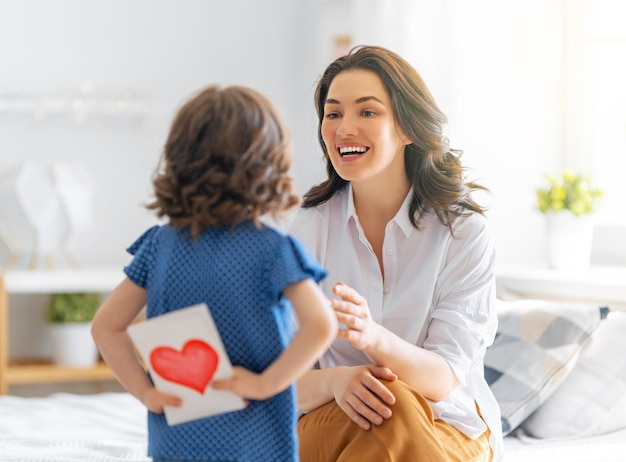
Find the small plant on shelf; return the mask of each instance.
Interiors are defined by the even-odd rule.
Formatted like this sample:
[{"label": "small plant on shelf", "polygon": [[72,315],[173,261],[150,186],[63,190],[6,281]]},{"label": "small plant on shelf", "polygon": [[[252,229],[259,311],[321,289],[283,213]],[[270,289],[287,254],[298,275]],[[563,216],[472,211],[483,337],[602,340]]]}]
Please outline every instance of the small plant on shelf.
[{"label": "small plant on shelf", "polygon": [[596,186],[589,176],[566,171],[559,176],[546,175],[547,186],[536,190],[538,208],[542,213],[555,212],[566,210],[570,211],[575,216],[579,216],[593,213],[596,209],[598,199],[602,198],[604,194],[603,190]]},{"label": "small plant on shelf", "polygon": [[100,294],[94,293],[57,293],[52,295],[45,313],[46,320],[50,323],[90,323],[101,303],[101,299]]},{"label": "small plant on shelf", "polygon": [[98,355],[98,350],[91,336],[91,322],[101,303],[100,293],[55,293],[51,297],[45,312],[45,317],[48,323],[51,341],[52,357],[54,363],[62,365],[77,367],[90,367],[97,363]]}]

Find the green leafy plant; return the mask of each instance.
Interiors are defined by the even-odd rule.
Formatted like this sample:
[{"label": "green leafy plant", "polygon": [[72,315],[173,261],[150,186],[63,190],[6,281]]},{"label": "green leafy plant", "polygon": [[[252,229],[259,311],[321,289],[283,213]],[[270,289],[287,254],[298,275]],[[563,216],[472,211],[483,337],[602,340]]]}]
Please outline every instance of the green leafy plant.
[{"label": "green leafy plant", "polygon": [[101,298],[99,294],[95,293],[57,293],[52,295],[48,304],[45,314],[46,320],[51,323],[81,323],[90,322],[94,316],[101,303]]},{"label": "green leafy plant", "polygon": [[574,216],[578,216],[594,212],[598,201],[604,194],[603,190],[594,185],[590,177],[585,175],[565,171],[559,176],[546,175],[547,187],[536,189],[538,208],[543,214],[551,211],[556,212],[564,210],[569,210]]}]

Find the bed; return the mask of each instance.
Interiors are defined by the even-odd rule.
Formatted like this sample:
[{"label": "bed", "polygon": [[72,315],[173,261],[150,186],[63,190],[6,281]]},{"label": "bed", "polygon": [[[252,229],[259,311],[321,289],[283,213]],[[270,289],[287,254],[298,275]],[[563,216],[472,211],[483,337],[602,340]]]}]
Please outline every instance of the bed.
[{"label": "bed", "polygon": [[[606,312],[594,306],[574,306],[526,300],[503,304],[499,309],[500,324],[496,343],[487,351],[486,372],[503,411],[503,426],[506,430],[505,445],[505,462],[541,462],[565,460],[569,462],[626,462],[626,312]],[[145,408],[128,393],[106,392],[88,395],[56,393],[43,397],[0,396],[0,461],[54,462],[95,461],[151,461],[146,455],[146,423]]]},{"label": "bed", "polygon": [[[57,462],[105,462],[122,461],[149,462],[146,452],[146,434],[145,411],[138,401],[126,393],[109,392],[90,395],[56,393],[44,398],[29,398],[10,396],[0,397],[0,461]],[[622,462],[626,460],[626,428],[619,431],[586,438],[564,439],[538,439],[527,436],[520,432],[505,438],[506,453],[505,462],[549,462],[565,460],[569,462]]]}]

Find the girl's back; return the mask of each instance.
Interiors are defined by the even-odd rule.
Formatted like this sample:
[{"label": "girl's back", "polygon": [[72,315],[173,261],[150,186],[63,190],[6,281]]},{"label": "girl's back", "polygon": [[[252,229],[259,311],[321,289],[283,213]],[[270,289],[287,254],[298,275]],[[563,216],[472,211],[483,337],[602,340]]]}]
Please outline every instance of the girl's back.
[{"label": "girl's back", "polygon": [[[155,226],[142,235],[129,249],[135,258],[125,271],[131,280],[148,290],[147,314],[149,318],[202,302],[208,305],[231,361],[259,374],[274,361],[291,340],[295,323],[290,302],[280,294],[285,286],[319,272],[318,267],[301,245],[291,238],[269,227],[256,228],[251,221],[235,227],[212,227],[205,230],[194,241],[187,233],[168,226]],[[297,442],[295,432],[295,391],[291,388],[265,401],[253,401],[243,410],[170,427],[162,414],[149,414],[149,453],[182,456],[192,459],[203,459],[207,456],[228,458],[238,453],[236,460],[297,460]]]}]

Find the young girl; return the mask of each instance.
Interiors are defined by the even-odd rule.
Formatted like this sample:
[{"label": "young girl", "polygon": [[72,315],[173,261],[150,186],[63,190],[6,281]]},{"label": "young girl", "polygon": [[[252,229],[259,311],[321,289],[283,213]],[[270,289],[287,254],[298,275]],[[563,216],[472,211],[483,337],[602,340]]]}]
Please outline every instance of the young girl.
[{"label": "young girl", "polygon": [[332,300],[340,325],[339,336],[317,366],[297,382],[299,404],[306,413],[298,422],[302,462],[348,461],[484,461],[501,459],[500,415],[497,403],[483,376],[483,357],[496,332],[494,265],[494,245],[482,208],[471,196],[480,186],[464,179],[459,153],[450,150],[443,134],[444,117],[416,70],[398,55],[384,48],[363,46],[334,61],[325,70],[316,89],[315,99],[319,122],[319,137],[327,165],[328,179],[305,194],[303,206],[288,229],[307,245],[330,273],[322,285]]},{"label": "young girl", "polygon": [[[92,333],[102,355],[122,385],[148,408],[148,453],[154,460],[199,461],[298,461],[294,381],[310,369],[335,336],[337,322],[327,299],[316,284],[327,274],[297,241],[260,222],[261,216],[267,213],[274,215],[299,203],[292,191],[292,178],[288,176],[291,160],[286,130],[269,100],[250,88],[211,86],[184,104],[174,121],[164,149],[163,166],[153,179],[156,200],[147,207],[170,219],[167,225],[151,227],[128,250],[135,257],[125,269],[126,278],[103,303],[93,322]],[[214,382],[213,388],[232,391],[250,401],[245,409],[168,427],[163,414],[164,406],[181,406],[180,398],[156,390],[138,360],[126,330],[145,305],[149,318],[202,302],[207,303],[234,368],[233,379]],[[294,335],[293,306],[299,326]]]}]

